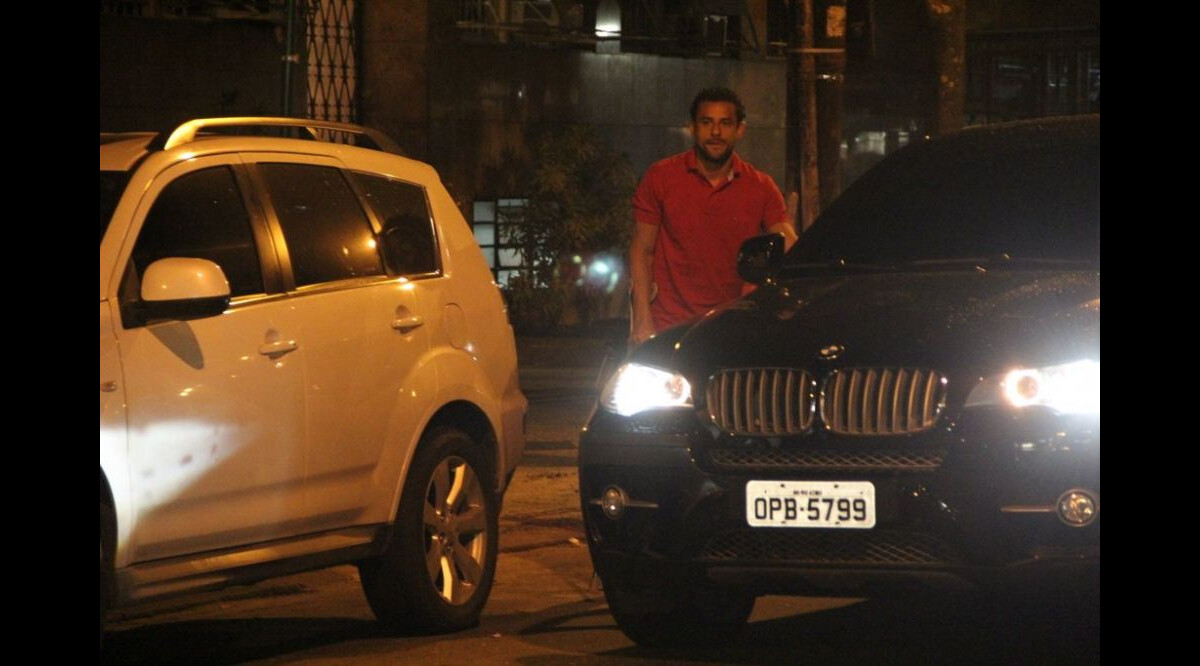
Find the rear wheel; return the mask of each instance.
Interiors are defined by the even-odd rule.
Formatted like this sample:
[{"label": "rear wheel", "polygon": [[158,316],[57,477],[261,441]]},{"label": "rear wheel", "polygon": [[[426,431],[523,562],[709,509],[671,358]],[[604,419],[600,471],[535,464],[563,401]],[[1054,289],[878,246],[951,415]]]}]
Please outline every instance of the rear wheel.
[{"label": "rear wheel", "polygon": [[692,645],[713,645],[735,639],[746,623],[753,609],[756,597],[748,592],[701,583],[690,585],[665,585],[657,587],[634,586],[617,576],[602,576],[606,598],[611,612],[619,627],[626,636],[640,645],[654,647],[674,647]]},{"label": "rear wheel", "polygon": [[431,632],[455,631],[476,625],[492,585],[498,546],[498,506],[491,467],[481,447],[458,429],[443,427],[432,430],[422,439],[403,489],[393,541],[382,555],[359,564],[362,584],[370,606],[381,623],[392,629],[408,628]]}]

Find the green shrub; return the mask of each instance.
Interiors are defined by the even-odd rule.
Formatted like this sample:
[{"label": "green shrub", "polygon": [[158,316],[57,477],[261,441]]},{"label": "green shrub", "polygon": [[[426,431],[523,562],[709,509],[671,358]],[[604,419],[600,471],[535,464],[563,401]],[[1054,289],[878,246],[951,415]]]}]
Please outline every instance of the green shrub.
[{"label": "green shrub", "polygon": [[592,127],[587,125],[548,126],[534,131],[525,140],[526,151],[505,150],[499,162],[485,167],[484,190],[499,197],[527,199],[528,205],[520,214],[520,223],[509,226],[506,243],[520,248],[529,266],[505,288],[514,325],[529,331],[550,329],[557,325],[567,302],[572,302],[586,323],[601,309],[604,295],[585,288],[578,294],[576,285],[564,283],[561,278],[561,260],[578,254],[609,253],[624,256],[633,227],[630,202],[637,180],[626,155],[610,148]]},{"label": "green shrub", "polygon": [[552,332],[561,320],[565,304],[564,290],[557,279],[552,279],[550,284],[541,284],[531,273],[523,272],[510,279],[508,285],[502,289],[508,306],[509,318],[517,334],[535,334]]}]

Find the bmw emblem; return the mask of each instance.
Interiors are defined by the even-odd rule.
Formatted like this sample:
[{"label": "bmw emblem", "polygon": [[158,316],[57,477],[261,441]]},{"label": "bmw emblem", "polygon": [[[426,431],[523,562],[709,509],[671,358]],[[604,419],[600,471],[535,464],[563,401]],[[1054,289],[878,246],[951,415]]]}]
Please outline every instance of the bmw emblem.
[{"label": "bmw emblem", "polygon": [[829,345],[820,349],[818,354],[820,359],[825,360],[832,360],[837,358],[845,349],[845,347],[841,345]]}]

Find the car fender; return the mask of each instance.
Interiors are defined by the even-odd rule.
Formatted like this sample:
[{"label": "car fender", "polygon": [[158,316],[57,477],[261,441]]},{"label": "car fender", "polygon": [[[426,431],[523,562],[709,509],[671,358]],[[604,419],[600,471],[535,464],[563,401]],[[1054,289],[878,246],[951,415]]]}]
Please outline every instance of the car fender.
[{"label": "car fender", "polygon": [[124,378],[121,365],[120,352],[113,329],[113,315],[110,301],[104,299],[100,304],[100,396],[99,455],[100,471],[106,480],[111,493],[117,528],[116,539],[117,548],[113,562],[115,567],[124,566],[128,557],[123,546],[128,542],[132,524],[132,505],[129,495],[130,483],[127,463],[127,441]]},{"label": "car fender", "polygon": [[[469,357],[455,350],[444,351],[433,355],[430,363],[436,370],[438,384],[431,400],[422,401],[422,413],[419,427],[412,430],[411,438],[401,443],[403,451],[402,474],[398,476],[384,476],[380,478],[399,478],[400,482],[395,485],[389,505],[389,515],[394,519],[398,510],[401,493],[410,472],[413,459],[421,438],[443,411],[457,403],[477,410],[485,419],[493,437],[497,439],[497,445],[491,454],[497,470],[507,470],[512,463],[502,440],[501,400],[479,389],[474,383],[482,380],[482,371]],[[498,472],[496,488],[501,488],[506,475]]]}]

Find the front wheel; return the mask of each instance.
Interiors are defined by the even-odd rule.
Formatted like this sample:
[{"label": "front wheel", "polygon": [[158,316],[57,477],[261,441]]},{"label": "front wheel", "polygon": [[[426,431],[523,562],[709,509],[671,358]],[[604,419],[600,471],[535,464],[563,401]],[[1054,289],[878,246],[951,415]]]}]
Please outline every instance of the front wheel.
[{"label": "front wheel", "polygon": [[618,626],[627,637],[640,645],[651,647],[677,647],[691,645],[716,645],[737,638],[753,610],[755,599],[753,594],[735,589],[718,587],[706,583],[662,585],[657,587],[633,586],[621,577],[610,574],[602,577],[606,599]]},{"label": "front wheel", "polygon": [[409,628],[430,632],[456,631],[476,625],[493,583],[498,544],[498,506],[490,464],[481,447],[460,430],[442,427],[431,431],[422,438],[403,489],[392,542],[384,553],[359,565],[364,592],[376,617],[389,629]]}]

